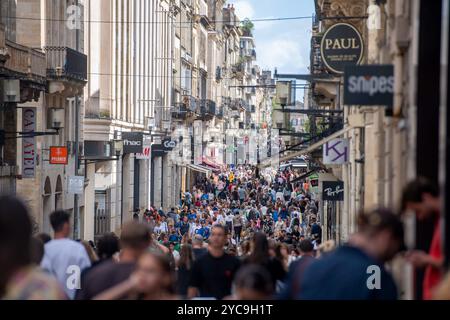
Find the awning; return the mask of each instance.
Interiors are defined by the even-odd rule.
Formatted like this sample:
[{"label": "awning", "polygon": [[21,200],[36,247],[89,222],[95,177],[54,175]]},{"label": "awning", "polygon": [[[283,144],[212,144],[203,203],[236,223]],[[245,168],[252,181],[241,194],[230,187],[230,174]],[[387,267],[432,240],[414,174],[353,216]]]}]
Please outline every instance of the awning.
[{"label": "awning", "polygon": [[213,168],[221,170],[220,169],[221,167],[213,161],[207,158],[208,157],[203,157],[202,160],[203,160],[203,164]]},{"label": "awning", "polygon": [[203,161],[202,166],[203,166],[209,169],[213,172],[216,173],[216,174],[221,172],[221,169],[216,167],[214,167],[204,162]]},{"label": "awning", "polygon": [[291,181],[291,183],[293,183],[303,180],[307,178],[313,174],[319,171],[319,169],[314,169],[316,170],[312,170],[298,177]]},{"label": "awning", "polygon": [[187,167],[192,170],[198,172],[202,173],[208,176],[211,175],[211,169],[208,168],[201,165],[189,164]]},{"label": "awning", "polygon": [[[334,133],[322,140],[301,151],[295,152],[283,157],[279,157],[279,163],[284,162],[302,155],[308,154],[330,141],[339,137],[354,128],[355,127],[349,126],[348,127]],[[262,164],[261,162],[260,167],[267,167],[271,165],[271,159],[267,159]]]}]

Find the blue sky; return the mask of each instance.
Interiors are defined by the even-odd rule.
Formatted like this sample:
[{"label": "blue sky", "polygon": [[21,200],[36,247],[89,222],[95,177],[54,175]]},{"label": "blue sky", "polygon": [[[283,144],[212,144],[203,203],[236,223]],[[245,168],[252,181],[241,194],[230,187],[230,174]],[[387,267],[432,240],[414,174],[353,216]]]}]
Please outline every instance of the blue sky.
[{"label": "blue sky", "polygon": [[[279,73],[307,73],[309,64],[311,29],[312,19],[305,19],[303,20],[271,21],[267,22],[254,22],[255,26],[254,35],[256,43],[257,57],[257,63],[261,68],[273,70],[277,67]],[[314,15],[314,0],[230,0],[227,2],[234,5],[238,16],[242,19],[247,17],[251,19],[309,16]]]}]

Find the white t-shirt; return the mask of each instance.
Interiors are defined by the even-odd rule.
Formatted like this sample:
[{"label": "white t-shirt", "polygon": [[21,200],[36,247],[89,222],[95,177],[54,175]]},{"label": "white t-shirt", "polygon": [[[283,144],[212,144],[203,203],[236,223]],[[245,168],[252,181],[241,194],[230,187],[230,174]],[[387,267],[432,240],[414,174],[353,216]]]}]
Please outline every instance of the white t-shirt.
[{"label": "white t-shirt", "polygon": [[229,223],[233,221],[233,216],[231,213],[230,215],[226,215],[225,217],[225,221]]},{"label": "white t-shirt", "polygon": [[177,250],[173,250],[172,254],[174,258],[175,262],[178,262],[180,258],[180,255],[178,251]]},{"label": "white t-shirt", "polygon": [[284,197],[283,192],[278,192],[277,191],[276,196],[277,201],[279,199],[284,201]]},{"label": "white t-shirt", "polygon": [[168,229],[167,231],[167,224],[160,223],[160,225],[159,226],[155,226],[153,230],[154,233],[159,234],[164,233],[162,232],[167,233]]},{"label": "white t-shirt", "polygon": [[217,217],[217,222],[221,224],[224,224],[225,222],[224,217],[220,214],[218,214]]},{"label": "white t-shirt", "polygon": [[265,216],[267,212],[268,208],[265,206],[263,206],[260,208],[262,216]]},{"label": "white t-shirt", "polygon": [[44,256],[41,263],[42,269],[55,276],[69,298],[74,300],[75,293],[78,286],[79,288],[81,271],[91,266],[91,263],[87,253],[83,245],[75,241],[66,238],[64,239],[50,240],[44,247]]}]

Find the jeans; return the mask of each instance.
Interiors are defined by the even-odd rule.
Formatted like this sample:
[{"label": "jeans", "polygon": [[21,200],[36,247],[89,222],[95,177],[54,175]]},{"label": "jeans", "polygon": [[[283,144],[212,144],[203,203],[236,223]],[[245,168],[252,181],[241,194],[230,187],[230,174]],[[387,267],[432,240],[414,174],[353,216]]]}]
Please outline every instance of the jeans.
[{"label": "jeans", "polygon": [[237,245],[238,243],[239,245],[240,239],[242,228],[242,226],[236,226],[234,228],[234,232],[236,234],[234,234]]}]

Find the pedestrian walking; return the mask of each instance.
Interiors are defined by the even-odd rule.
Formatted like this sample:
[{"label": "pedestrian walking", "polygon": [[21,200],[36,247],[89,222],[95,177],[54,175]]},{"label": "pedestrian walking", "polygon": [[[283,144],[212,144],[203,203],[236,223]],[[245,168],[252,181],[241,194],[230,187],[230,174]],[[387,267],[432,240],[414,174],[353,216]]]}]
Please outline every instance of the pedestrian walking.
[{"label": "pedestrian walking", "polygon": [[79,287],[80,280],[79,276],[83,270],[91,266],[91,262],[84,246],[78,242],[68,239],[71,232],[70,221],[70,215],[65,211],[59,210],[50,214],[50,222],[54,232],[54,239],[45,244],[44,251],[44,256],[41,263],[41,267],[50,274],[54,275],[57,279],[70,299],[74,299],[76,291]]}]

